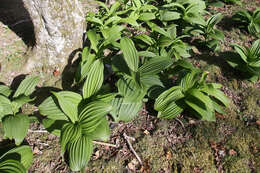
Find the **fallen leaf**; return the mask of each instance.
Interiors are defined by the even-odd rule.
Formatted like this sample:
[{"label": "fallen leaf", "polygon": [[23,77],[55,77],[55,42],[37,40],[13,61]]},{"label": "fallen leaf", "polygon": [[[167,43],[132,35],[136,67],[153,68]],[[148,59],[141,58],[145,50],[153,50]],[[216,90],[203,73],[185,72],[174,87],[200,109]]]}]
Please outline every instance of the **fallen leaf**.
[{"label": "fallen leaf", "polygon": [[149,135],[150,135],[150,133],[147,129],[146,131],[145,129],[144,134]]},{"label": "fallen leaf", "polygon": [[230,157],[231,156],[235,156],[237,153],[234,149],[230,149],[229,152]]}]

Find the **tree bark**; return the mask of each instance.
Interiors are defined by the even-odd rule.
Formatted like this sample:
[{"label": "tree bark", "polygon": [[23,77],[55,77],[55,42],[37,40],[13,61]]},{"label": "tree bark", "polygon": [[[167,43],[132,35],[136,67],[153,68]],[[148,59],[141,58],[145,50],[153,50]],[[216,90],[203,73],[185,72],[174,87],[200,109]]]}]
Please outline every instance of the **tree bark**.
[{"label": "tree bark", "polygon": [[78,0],[22,0],[29,14],[33,24],[35,37],[35,45],[33,46],[23,71],[30,72],[35,68],[42,67],[60,68],[61,71],[68,62],[68,59],[73,51],[82,47],[82,38],[84,30],[84,14],[82,10],[82,6]]}]

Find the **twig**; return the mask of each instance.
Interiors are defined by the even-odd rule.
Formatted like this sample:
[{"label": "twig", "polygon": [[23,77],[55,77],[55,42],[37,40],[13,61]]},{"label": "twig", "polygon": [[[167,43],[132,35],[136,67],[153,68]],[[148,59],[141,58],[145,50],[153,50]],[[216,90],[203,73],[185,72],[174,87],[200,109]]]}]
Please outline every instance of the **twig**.
[{"label": "twig", "polygon": [[128,144],[130,149],[133,153],[141,165],[143,164],[141,159],[136,152],[133,147],[129,139],[132,139],[133,141],[134,138],[127,136],[125,132],[123,135]]},{"label": "twig", "polygon": [[102,142],[97,141],[93,141],[94,144],[103,145],[111,147],[117,148],[117,146],[113,144]]},{"label": "twig", "polygon": [[28,129],[28,132],[37,133],[48,133],[48,131],[46,130],[34,130]]},{"label": "twig", "polygon": [[45,143],[43,143],[39,142],[38,144],[45,146],[49,146],[49,144]]},{"label": "twig", "polygon": [[180,119],[176,118],[175,118],[181,125],[184,129],[185,127],[183,123]]}]

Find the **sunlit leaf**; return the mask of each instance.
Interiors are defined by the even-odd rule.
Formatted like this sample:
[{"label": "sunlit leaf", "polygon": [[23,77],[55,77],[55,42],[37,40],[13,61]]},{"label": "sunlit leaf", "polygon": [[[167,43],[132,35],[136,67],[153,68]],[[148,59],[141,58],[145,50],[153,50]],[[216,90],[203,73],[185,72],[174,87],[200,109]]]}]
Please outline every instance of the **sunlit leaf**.
[{"label": "sunlit leaf", "polygon": [[84,134],[88,135],[86,134],[93,132],[99,125],[102,121],[103,118],[111,111],[112,107],[110,104],[100,101],[93,101],[89,103],[88,103],[84,109],[80,112],[79,119],[80,117],[79,122],[82,128]]},{"label": "sunlit leaf", "polygon": [[78,119],[78,108],[79,104],[82,100],[82,96],[74,92],[68,91],[62,91],[60,92],[52,92],[55,97],[57,98],[59,105],[64,113],[65,113],[72,122],[73,123],[75,123]]},{"label": "sunlit leaf", "polygon": [[134,102],[125,101],[124,98],[114,98],[111,103],[113,107],[112,111],[110,112],[115,122],[122,121],[127,122],[133,120],[138,114],[138,113],[142,107],[142,101]]},{"label": "sunlit leaf", "polygon": [[5,95],[3,96],[9,97],[12,91],[9,87],[4,85],[0,85],[0,94]]},{"label": "sunlit leaf", "polygon": [[66,145],[70,142],[72,142],[76,140],[80,137],[82,136],[82,129],[80,125],[81,124],[75,124],[67,123],[63,125],[61,132],[60,144],[61,146],[61,153],[64,154],[66,147]]},{"label": "sunlit leaf", "polygon": [[130,69],[136,72],[138,69],[138,65],[139,59],[137,51],[134,44],[132,40],[127,37],[123,37],[120,42],[120,47],[122,51],[126,62]]},{"label": "sunlit leaf", "polygon": [[83,169],[87,166],[88,161],[89,161],[93,151],[93,144],[91,139],[86,136],[81,136],[81,137],[74,141],[69,143],[67,149],[69,162],[69,166],[72,171],[79,171]]},{"label": "sunlit leaf", "polygon": [[31,147],[26,145],[24,145],[12,149],[7,152],[3,155],[1,156],[0,160],[8,160],[10,159],[19,161],[25,168],[25,169],[29,169],[33,161],[33,155]]},{"label": "sunlit leaf", "polygon": [[39,81],[40,79],[40,77],[36,76],[27,76],[20,84],[13,96],[14,98],[20,96],[22,94],[26,96],[28,96],[34,91],[35,87]]},{"label": "sunlit leaf", "polygon": [[[10,139],[15,139],[15,143],[16,145],[20,145],[24,139],[24,138],[26,135],[27,131],[29,127],[29,119],[27,115],[23,114],[18,114],[16,115],[11,115],[4,117],[3,122],[3,126],[5,134],[5,138],[6,137]],[[17,130],[18,129],[20,130]]]},{"label": "sunlit leaf", "polygon": [[83,86],[83,98],[85,99],[90,97],[98,92],[98,91],[101,87],[103,83],[104,77],[104,65],[102,61],[98,59],[98,60],[95,61],[90,68],[87,78]]}]

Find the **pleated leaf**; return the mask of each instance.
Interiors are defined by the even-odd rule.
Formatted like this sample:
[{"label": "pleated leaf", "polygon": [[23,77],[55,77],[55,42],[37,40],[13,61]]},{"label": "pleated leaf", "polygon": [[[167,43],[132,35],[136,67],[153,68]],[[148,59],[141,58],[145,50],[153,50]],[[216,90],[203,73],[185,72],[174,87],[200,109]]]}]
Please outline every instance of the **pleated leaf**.
[{"label": "pleated leaf", "polygon": [[36,76],[27,76],[21,83],[14,94],[13,98],[20,96],[22,94],[26,96],[28,96],[34,91],[35,87],[39,81],[40,79],[40,77]]},{"label": "pleated leaf", "polygon": [[99,125],[101,123],[103,118],[111,111],[112,107],[110,104],[100,101],[94,101],[87,104],[87,105],[81,112],[79,116],[79,123],[80,123],[84,134],[87,134],[93,132]]},{"label": "pleated leaf", "polygon": [[69,143],[67,149],[69,162],[69,166],[72,171],[79,171],[83,169],[87,166],[88,161],[89,161],[93,151],[93,144],[91,139],[85,136],[81,136],[81,137],[74,141]]},{"label": "pleated leaf", "polygon": [[167,105],[171,102],[177,101],[178,100],[184,97],[183,92],[182,94],[181,87],[179,86],[175,86],[167,90],[160,94],[156,100],[155,101],[154,105],[154,109],[158,111],[162,111],[162,110],[166,109]]},{"label": "pleated leaf", "polygon": [[98,44],[98,38],[95,30],[89,30],[87,33],[88,38],[90,41],[91,45],[90,45],[93,50],[97,53],[98,51],[98,46],[97,48]]},{"label": "pleated leaf", "polygon": [[166,10],[160,10],[159,13],[160,13],[160,17],[161,21],[170,21],[180,19],[181,15],[180,13],[172,11]]},{"label": "pleated leaf", "polygon": [[29,96],[21,95],[20,96],[14,99],[11,104],[12,104],[12,108],[15,115],[18,111],[19,113],[19,109],[22,108],[20,107],[27,103],[32,101],[35,99],[31,99]]},{"label": "pleated leaf", "polygon": [[109,123],[106,117],[104,117],[101,121],[99,125],[97,126],[96,130],[95,130],[92,132],[87,134],[85,134],[93,140],[97,140],[106,141],[108,140],[110,136],[110,132]]},{"label": "pleated leaf", "polygon": [[169,119],[171,119],[176,117],[181,113],[183,112],[183,108],[179,106],[174,102],[170,102],[172,103],[168,104],[166,108],[158,113],[158,118]]},{"label": "pleated leaf", "polygon": [[167,68],[171,65],[173,64],[173,63],[172,59],[171,59],[167,57],[155,57],[151,58],[148,62],[144,64],[139,68],[139,73],[140,71],[141,75],[149,75],[156,74],[162,71]]},{"label": "pleated leaf", "polygon": [[3,96],[9,97],[12,91],[9,87],[4,85],[0,85],[0,94],[5,95]]},{"label": "pleated leaf", "polygon": [[11,101],[6,97],[2,95],[0,95],[0,122],[1,120],[4,116],[9,114],[13,114],[11,103]]},{"label": "pleated leaf", "polygon": [[102,61],[98,59],[98,60],[95,61],[90,68],[87,78],[83,86],[83,97],[84,99],[88,98],[97,93],[97,92],[101,87],[103,83],[104,77],[104,65]]},{"label": "pleated leaf", "polygon": [[223,103],[227,108],[230,102],[230,100],[228,98],[221,90],[212,88],[211,87],[207,87],[207,88],[201,90],[203,91],[209,95],[214,97],[222,103]]},{"label": "pleated leaf", "polygon": [[64,125],[65,124],[69,122],[65,120],[55,120],[46,118],[42,120],[42,123],[46,130],[51,133],[55,135],[60,137],[61,135],[61,130]]},{"label": "pleated leaf", "polygon": [[25,169],[29,169],[29,168],[31,165],[33,161],[33,154],[30,146],[24,145],[22,146],[20,146],[12,149],[7,152],[3,155],[1,156],[0,160],[7,160],[11,159],[19,161],[25,168]]},{"label": "pleated leaf", "polygon": [[116,84],[117,85],[119,94],[125,97],[126,100],[131,101],[140,101],[144,97],[146,93],[142,88],[138,87],[138,85],[134,80],[126,78],[123,78],[119,80],[118,81]]},{"label": "pleated leaf", "polygon": [[142,107],[142,101],[134,102],[125,101],[125,99],[123,98],[114,98],[112,101],[113,110],[110,112],[115,122],[122,121],[127,122],[133,120],[138,114],[138,113]]},{"label": "pleated leaf", "polygon": [[197,80],[196,81],[196,77],[197,73],[194,71],[187,73],[182,79],[180,84],[182,88],[182,89],[185,93],[186,91],[194,86]]},{"label": "pleated leaf", "polygon": [[57,98],[59,105],[64,113],[65,113],[72,122],[73,123],[75,123],[78,119],[78,108],[79,104],[82,100],[82,96],[74,92],[68,91],[62,91],[60,92],[52,92],[55,97]]},{"label": "pleated leaf", "polygon": [[0,172],[3,173],[25,173],[27,172],[25,168],[19,161],[13,160],[6,160],[1,162],[0,163]]},{"label": "pleated leaf", "polygon": [[3,126],[5,134],[5,138],[6,137],[10,139],[15,139],[15,143],[16,145],[20,145],[24,139],[24,138],[26,135],[27,131],[29,127],[29,119],[27,115],[23,114],[18,114],[14,116],[12,115],[6,116],[3,120]]},{"label": "pleated leaf", "polygon": [[62,111],[55,96],[50,96],[42,102],[38,107],[39,111],[41,114],[46,116],[50,119],[55,120],[69,120],[65,113]]},{"label": "pleated leaf", "polygon": [[60,142],[61,146],[61,150],[62,154],[64,154],[66,147],[66,145],[70,142],[72,142],[76,140],[80,137],[82,136],[82,129],[80,125],[78,124],[76,125],[71,123],[67,123],[62,127],[61,134]]},{"label": "pleated leaf", "polygon": [[197,90],[194,89],[190,91],[188,96],[185,99],[185,103],[198,113],[202,118],[200,119],[210,121],[215,121],[215,114],[214,116],[215,110],[212,101],[209,97]]},{"label": "pleated leaf", "polygon": [[240,56],[243,61],[247,63],[247,50],[243,47],[237,44],[233,44],[234,47],[236,51]]},{"label": "pleated leaf", "polygon": [[132,40],[127,37],[123,37],[120,41],[120,47],[123,53],[123,55],[128,66],[131,70],[136,72],[138,70],[138,66],[139,60],[138,54],[134,44]]}]

